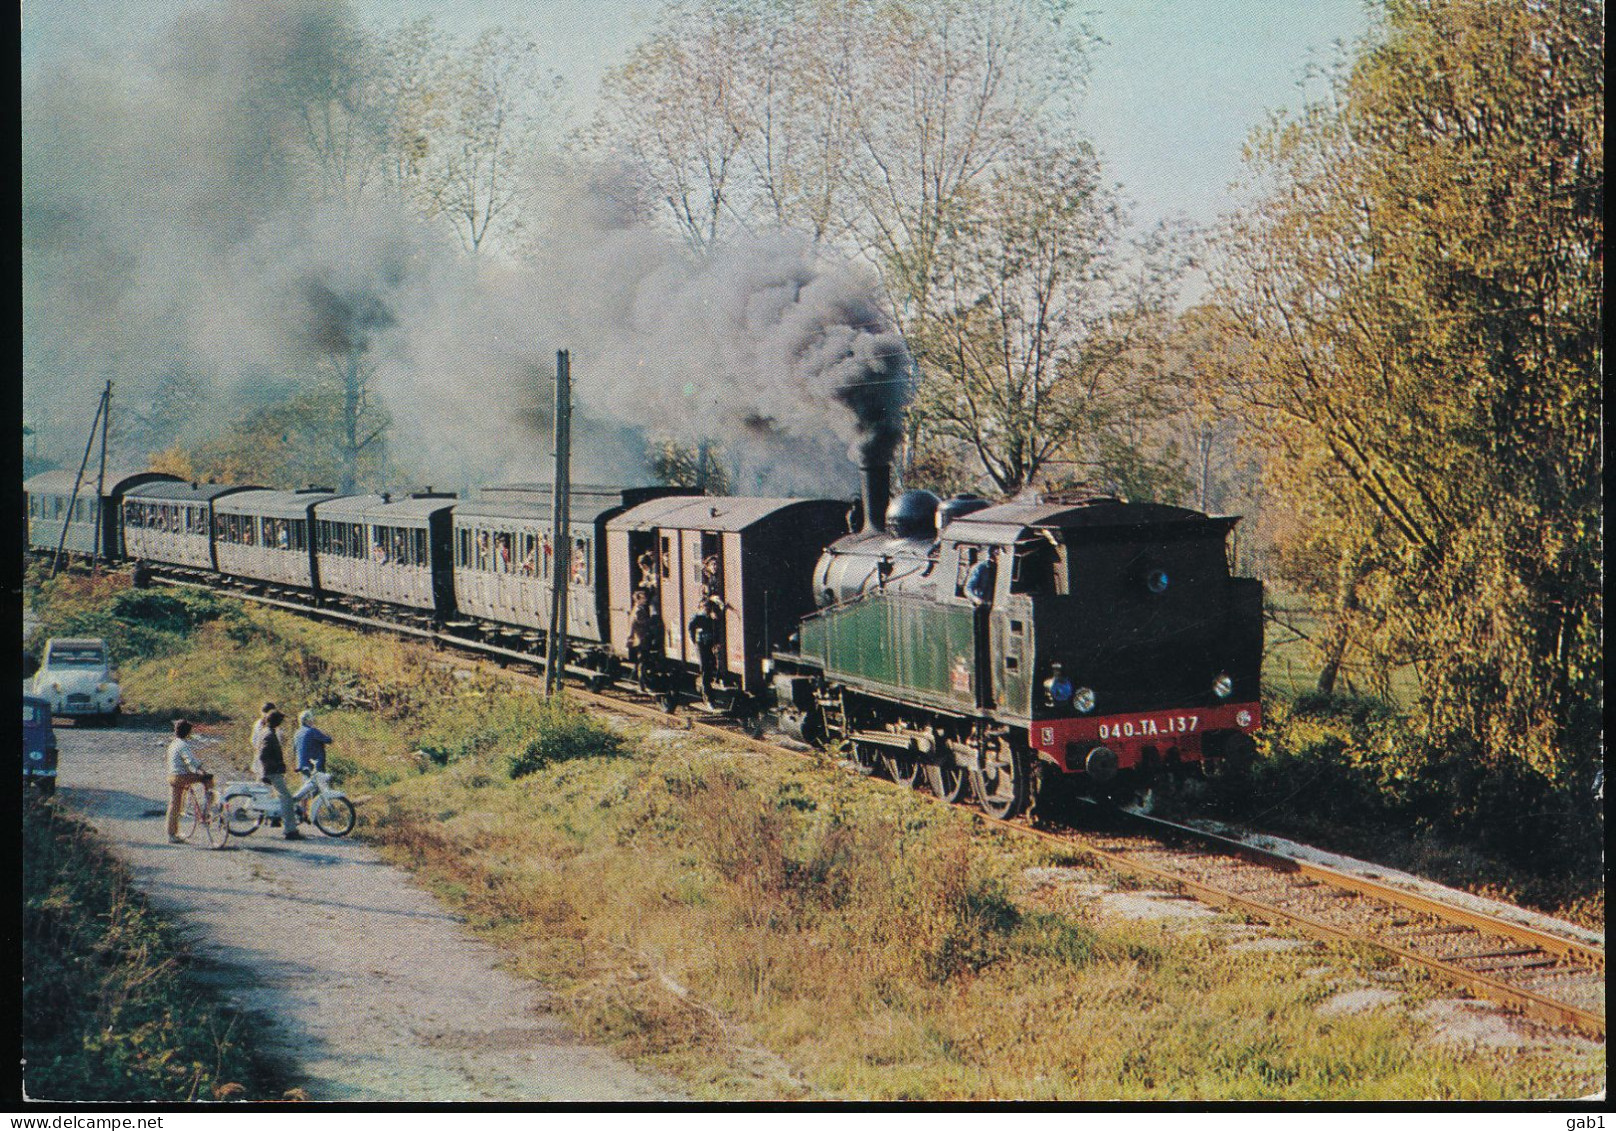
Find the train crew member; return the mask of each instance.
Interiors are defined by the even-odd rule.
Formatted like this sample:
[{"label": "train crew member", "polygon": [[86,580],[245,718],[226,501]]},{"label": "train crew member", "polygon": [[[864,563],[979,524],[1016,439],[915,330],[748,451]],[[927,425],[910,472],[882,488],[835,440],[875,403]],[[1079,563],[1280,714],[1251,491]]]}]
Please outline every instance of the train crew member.
[{"label": "train crew member", "polygon": [[312,710],[303,710],[298,717],[299,726],[294,735],[293,742],[298,771],[305,779],[301,787],[293,797],[294,802],[301,802],[317,792],[313,774],[326,771],[326,748],[334,739],[313,725],[314,714]]},{"label": "train crew member", "polygon": [[296,826],[297,821],[294,803],[285,781],[286,769],[283,746],[278,730],[285,717],[279,710],[272,710],[263,718],[264,723],[255,752],[254,768],[261,780],[272,787],[279,796],[281,809],[281,819],[284,838],[290,840],[303,839]]},{"label": "train crew member", "polygon": [[166,814],[166,827],[169,843],[184,843],[178,834],[178,821],[186,792],[193,783],[203,783],[207,792],[207,803],[211,808],[215,803],[214,779],[196,756],[194,748],[188,740],[193,728],[189,721],[181,719],[172,724],[174,737],[167,749],[168,780],[170,789],[169,802]]}]

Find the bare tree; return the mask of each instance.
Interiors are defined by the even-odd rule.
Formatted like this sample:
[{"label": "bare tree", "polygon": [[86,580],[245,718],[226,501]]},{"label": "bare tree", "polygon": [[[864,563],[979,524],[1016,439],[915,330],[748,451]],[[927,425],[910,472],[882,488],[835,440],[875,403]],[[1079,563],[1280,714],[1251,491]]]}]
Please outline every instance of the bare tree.
[{"label": "bare tree", "polygon": [[478,253],[497,226],[518,227],[523,163],[532,159],[544,135],[560,117],[561,79],[541,65],[537,45],[493,28],[480,35],[469,47],[440,49],[426,66],[439,85],[428,96],[422,131],[414,137],[411,151],[418,197],[425,212],[450,222],[467,251]]},{"label": "bare tree", "polygon": [[1157,347],[1169,294],[1170,266],[1146,254],[1133,276],[1119,270],[1116,248],[1122,217],[1101,184],[1098,163],[1086,149],[1077,147],[1003,165],[939,235],[927,290],[932,311],[914,320],[912,333],[930,367],[915,408],[920,428],[968,446],[998,490],[1011,495],[1040,477],[1053,459],[1145,485],[1145,465],[1133,466],[1135,444],[1106,442],[1144,427],[1171,389],[1171,375],[1162,364]]},{"label": "bare tree", "polygon": [[[593,131],[595,141],[618,148],[642,166],[675,229],[697,250],[707,249],[731,234],[731,226],[741,215],[736,198],[743,151],[755,138],[752,104],[757,92],[746,83],[748,50],[757,50],[756,14],[748,4],[675,0],[665,8],[654,35],[633,52],[628,62],[608,75],[603,88],[603,112]],[[750,77],[756,80],[763,71],[753,68]]]}]

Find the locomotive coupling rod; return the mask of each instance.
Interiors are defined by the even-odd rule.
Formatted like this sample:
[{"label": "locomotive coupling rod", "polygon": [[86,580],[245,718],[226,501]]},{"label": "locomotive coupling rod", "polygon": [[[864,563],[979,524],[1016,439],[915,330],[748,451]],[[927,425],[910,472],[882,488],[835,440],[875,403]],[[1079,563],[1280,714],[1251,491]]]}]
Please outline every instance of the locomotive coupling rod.
[{"label": "locomotive coupling rod", "polygon": [[849,737],[853,740],[913,754],[929,755],[933,752],[935,744],[930,735],[902,734],[886,731],[861,731],[854,731]]}]

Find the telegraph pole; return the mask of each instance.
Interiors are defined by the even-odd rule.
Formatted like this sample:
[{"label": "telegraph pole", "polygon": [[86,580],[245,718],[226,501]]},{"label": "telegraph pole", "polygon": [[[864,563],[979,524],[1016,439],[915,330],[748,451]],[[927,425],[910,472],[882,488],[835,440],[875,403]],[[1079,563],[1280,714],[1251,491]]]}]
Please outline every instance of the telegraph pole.
[{"label": "telegraph pole", "polygon": [[101,431],[100,454],[96,496],[95,557],[99,566],[105,550],[105,557],[110,559],[113,549],[112,545],[103,547],[102,538],[104,523],[100,508],[105,496],[104,490],[107,458],[108,434],[113,383],[109,380],[104,391],[101,415]]},{"label": "telegraph pole", "polygon": [[[51,577],[56,576],[65,555],[65,543],[91,453],[94,449],[97,430],[101,429],[102,439],[101,469],[104,478],[106,434],[104,423],[110,407],[112,383],[109,379],[100,399],[95,418],[92,422],[86,447],[65,514],[57,551],[52,561]],[[98,557],[100,550],[100,517],[98,513],[96,524],[96,552]],[[97,509],[100,503],[100,494],[98,489]]]},{"label": "telegraph pole", "polygon": [[566,658],[567,585],[573,561],[573,552],[570,543],[570,417],[571,413],[570,352],[563,350],[557,353],[555,388],[554,431],[555,464],[553,490],[552,534],[553,553],[552,558],[553,582],[546,660],[546,693],[553,696],[561,689]]}]

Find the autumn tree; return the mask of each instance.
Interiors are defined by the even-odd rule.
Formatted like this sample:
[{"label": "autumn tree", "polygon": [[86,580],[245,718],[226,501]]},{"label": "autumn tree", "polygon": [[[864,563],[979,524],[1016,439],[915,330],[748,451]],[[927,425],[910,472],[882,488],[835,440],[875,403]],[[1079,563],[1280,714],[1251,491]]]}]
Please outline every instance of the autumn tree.
[{"label": "autumn tree", "polygon": [[689,487],[703,494],[724,495],[731,491],[730,475],[723,462],[721,449],[710,440],[702,440],[691,447],[671,440],[653,443],[648,451],[648,460],[651,472],[658,482],[670,486]]},{"label": "autumn tree", "polygon": [[249,483],[290,490],[315,484],[351,492],[358,490],[378,490],[387,484],[392,470],[385,435],[386,416],[376,414],[366,417],[373,425],[371,441],[355,448],[351,465],[344,449],[330,440],[341,432],[346,414],[343,383],[334,376],[285,399],[249,412],[217,434],[188,449],[177,446],[162,453],[152,466],[159,470],[189,469],[190,477],[226,483]]},{"label": "autumn tree", "polygon": [[1600,755],[1601,518],[1599,410],[1602,272],[1603,5],[1558,0],[1505,5],[1474,0],[1385,0],[1375,32],[1331,81],[1327,98],[1259,133],[1250,149],[1256,199],[1229,230],[1219,291],[1248,403],[1267,438],[1271,487],[1308,523],[1308,576],[1342,631],[1386,662],[1409,661],[1419,675],[1422,727],[1433,747],[1491,766],[1514,765],[1559,781],[1590,774]]},{"label": "autumn tree", "polygon": [[914,407],[920,430],[967,445],[1001,494],[1012,495],[1039,478],[1058,455],[1083,478],[1116,481],[1131,493],[1154,497],[1167,485],[1152,481],[1143,428],[1162,414],[1174,375],[1162,367],[1159,343],[1171,291],[1172,265],[1147,254],[1133,273],[1122,269],[1117,247],[1123,222],[1112,195],[1103,188],[1098,163],[1085,146],[1074,144],[1000,165],[969,203],[957,206],[933,253],[926,312],[915,320],[910,338],[931,368]]}]

